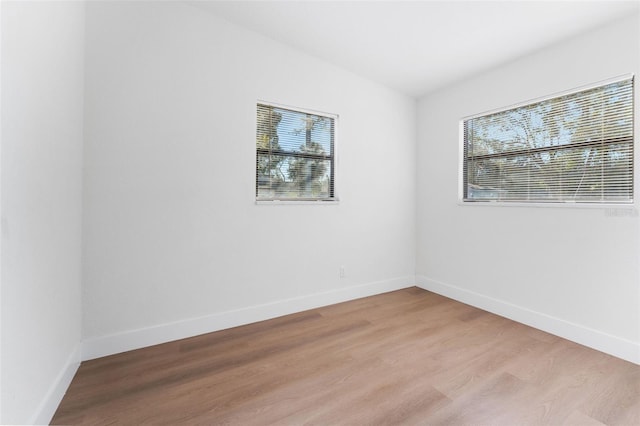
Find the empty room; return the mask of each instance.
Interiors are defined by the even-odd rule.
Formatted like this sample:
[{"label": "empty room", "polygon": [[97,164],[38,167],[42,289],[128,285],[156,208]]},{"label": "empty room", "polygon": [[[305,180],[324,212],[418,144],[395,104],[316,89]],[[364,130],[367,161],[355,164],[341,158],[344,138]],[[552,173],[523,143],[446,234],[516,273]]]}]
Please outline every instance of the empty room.
[{"label": "empty room", "polygon": [[640,425],[640,212],[637,75],[640,70],[640,1],[4,1],[0,2],[1,231],[0,262],[0,424],[463,425]]}]

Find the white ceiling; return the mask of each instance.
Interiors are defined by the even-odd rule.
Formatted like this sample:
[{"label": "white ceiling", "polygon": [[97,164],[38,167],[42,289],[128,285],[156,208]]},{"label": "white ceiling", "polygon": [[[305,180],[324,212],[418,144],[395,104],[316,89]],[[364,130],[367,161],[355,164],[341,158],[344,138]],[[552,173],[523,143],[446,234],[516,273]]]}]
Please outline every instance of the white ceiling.
[{"label": "white ceiling", "polygon": [[369,1],[225,1],[202,0],[190,2],[234,23],[410,95],[417,97],[453,82],[504,63],[553,43],[614,20],[640,11],[640,1]]}]

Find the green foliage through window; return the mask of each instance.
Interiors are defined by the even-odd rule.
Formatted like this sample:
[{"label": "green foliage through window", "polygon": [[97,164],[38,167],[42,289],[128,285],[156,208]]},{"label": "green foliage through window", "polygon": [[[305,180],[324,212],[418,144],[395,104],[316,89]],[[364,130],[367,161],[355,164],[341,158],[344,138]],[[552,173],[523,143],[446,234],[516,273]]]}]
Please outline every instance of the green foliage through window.
[{"label": "green foliage through window", "polygon": [[465,201],[561,202],[594,203],[629,203],[633,201],[633,78],[627,78],[608,84],[502,111],[464,120],[463,197]]}]

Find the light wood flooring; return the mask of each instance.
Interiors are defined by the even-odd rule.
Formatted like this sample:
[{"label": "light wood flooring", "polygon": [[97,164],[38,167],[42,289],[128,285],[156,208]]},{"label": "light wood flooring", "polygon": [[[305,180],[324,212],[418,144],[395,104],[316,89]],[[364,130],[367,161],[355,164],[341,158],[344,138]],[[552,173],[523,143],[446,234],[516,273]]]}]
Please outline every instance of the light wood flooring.
[{"label": "light wood flooring", "polygon": [[53,419],[53,424],[106,424],[357,425],[413,424],[428,425],[640,425],[640,366],[619,359],[418,288],[409,288],[174,342],[89,361],[82,363]]}]

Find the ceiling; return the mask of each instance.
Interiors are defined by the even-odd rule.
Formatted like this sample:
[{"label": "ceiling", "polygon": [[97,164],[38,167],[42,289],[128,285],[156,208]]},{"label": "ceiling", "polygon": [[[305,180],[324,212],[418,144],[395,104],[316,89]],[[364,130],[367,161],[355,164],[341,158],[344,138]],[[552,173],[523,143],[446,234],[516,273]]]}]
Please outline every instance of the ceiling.
[{"label": "ceiling", "polygon": [[236,24],[412,96],[418,97],[454,82],[504,63],[585,31],[640,11],[640,1],[340,1],[215,1],[197,0],[189,2]]}]

